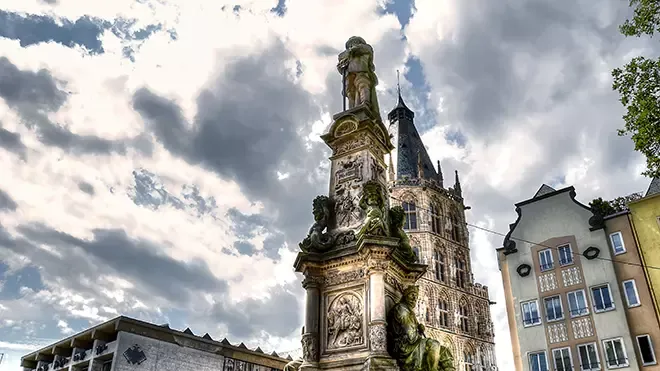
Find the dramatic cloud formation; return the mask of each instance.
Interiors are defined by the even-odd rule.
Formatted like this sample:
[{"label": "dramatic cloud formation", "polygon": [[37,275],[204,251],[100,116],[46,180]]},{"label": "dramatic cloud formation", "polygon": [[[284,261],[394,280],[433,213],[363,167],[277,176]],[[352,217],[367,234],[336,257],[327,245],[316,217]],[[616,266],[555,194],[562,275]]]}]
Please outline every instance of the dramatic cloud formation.
[{"label": "dramatic cloud formation", "polygon": [[[531,197],[542,182],[557,187],[574,184],[583,203],[595,197],[611,198],[645,189],[649,180],[639,176],[643,162],[629,139],[616,136],[623,112],[611,87],[609,71],[644,49],[656,48],[645,39],[623,40],[616,28],[630,13],[625,2],[607,0],[595,8],[588,2],[449,0],[397,0],[337,2],[332,0],[277,0],[234,3],[212,0],[119,0],[92,5],[80,0],[9,0],[0,12],[0,179],[0,352],[8,353],[0,370],[16,369],[21,354],[121,313],[242,343],[270,351],[298,353],[303,291],[292,266],[297,244],[310,226],[312,198],[327,191],[329,152],[318,138],[341,105],[341,80],[335,69],[336,55],[350,35],[359,34],[375,47],[382,114],[395,105],[396,69],[401,70],[401,88],[433,160],[441,160],[447,178],[458,168],[472,224],[504,234],[515,219],[513,203]],[[491,287],[499,368],[504,371],[513,369],[501,282],[494,251],[504,237],[471,227],[471,244],[475,279]]]}]

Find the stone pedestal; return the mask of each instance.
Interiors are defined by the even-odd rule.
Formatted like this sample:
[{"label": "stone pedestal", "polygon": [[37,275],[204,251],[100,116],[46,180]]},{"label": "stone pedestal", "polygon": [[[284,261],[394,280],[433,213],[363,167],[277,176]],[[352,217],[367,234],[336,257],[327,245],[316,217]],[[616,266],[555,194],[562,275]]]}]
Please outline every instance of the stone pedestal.
[{"label": "stone pedestal", "polygon": [[415,283],[426,271],[426,265],[408,263],[398,255],[397,247],[399,242],[398,238],[367,236],[324,253],[300,252],[294,267],[305,276],[303,283],[307,293],[306,304],[305,333],[302,338],[304,359],[301,370],[397,370],[396,362],[387,353],[387,338],[386,315],[389,310],[400,297],[403,288]]}]

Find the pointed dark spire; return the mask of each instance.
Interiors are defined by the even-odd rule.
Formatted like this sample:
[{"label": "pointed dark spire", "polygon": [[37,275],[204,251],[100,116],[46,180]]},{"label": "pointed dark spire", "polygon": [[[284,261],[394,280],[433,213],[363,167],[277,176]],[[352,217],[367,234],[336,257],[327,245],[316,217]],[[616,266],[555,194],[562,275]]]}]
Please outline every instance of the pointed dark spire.
[{"label": "pointed dark spire", "polygon": [[409,109],[404,102],[402,97],[401,92],[399,81],[399,72],[397,69],[397,84],[398,102],[396,107],[388,114],[388,118],[390,122],[397,120],[406,119],[413,120],[414,116],[414,112]]},{"label": "pointed dark spire", "polygon": [[437,162],[437,176],[438,174],[437,180],[439,184],[440,187],[444,187],[444,181],[441,166],[439,159]]},{"label": "pointed dark spire", "polygon": [[457,195],[461,197],[462,197],[462,191],[459,178],[458,172],[459,171],[455,170],[455,181],[454,190]]},{"label": "pointed dark spire", "polygon": [[646,197],[660,193],[660,178],[653,178],[645,195],[645,197]]}]

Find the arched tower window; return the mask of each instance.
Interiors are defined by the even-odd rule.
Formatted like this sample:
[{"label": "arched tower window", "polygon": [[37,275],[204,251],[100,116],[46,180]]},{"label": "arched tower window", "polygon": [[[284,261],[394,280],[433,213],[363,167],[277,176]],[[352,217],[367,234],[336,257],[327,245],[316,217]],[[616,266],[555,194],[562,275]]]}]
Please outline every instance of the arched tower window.
[{"label": "arched tower window", "polygon": [[456,285],[461,288],[465,288],[466,280],[466,265],[465,260],[461,257],[456,257],[454,260],[455,269],[456,273]]},{"label": "arched tower window", "polygon": [[417,220],[416,207],[414,201],[404,202],[403,201],[402,205],[406,218],[404,225],[404,229],[409,230],[417,230]]},{"label": "arched tower window", "polygon": [[439,205],[435,202],[431,202],[430,206],[431,222],[431,231],[434,233],[441,233],[441,213]]},{"label": "arched tower window", "polygon": [[459,322],[460,330],[464,333],[469,333],[469,318],[468,314],[469,312],[467,303],[462,301],[459,305]]},{"label": "arched tower window", "polygon": [[460,236],[461,238],[460,230],[461,226],[460,225],[460,219],[456,210],[453,210],[450,214],[451,223],[452,227],[450,232],[451,234],[451,238],[453,241],[460,242]]},{"label": "arched tower window", "polygon": [[438,303],[439,323],[440,327],[448,328],[450,327],[449,312],[449,307],[448,302],[447,300],[443,298],[438,301]]},{"label": "arched tower window", "polygon": [[435,269],[435,278],[440,281],[446,283],[446,266],[444,254],[437,250],[434,251]]},{"label": "arched tower window", "polygon": [[474,353],[475,352],[470,349],[466,349],[464,352],[464,370],[467,371],[474,371],[474,360],[475,356]]}]

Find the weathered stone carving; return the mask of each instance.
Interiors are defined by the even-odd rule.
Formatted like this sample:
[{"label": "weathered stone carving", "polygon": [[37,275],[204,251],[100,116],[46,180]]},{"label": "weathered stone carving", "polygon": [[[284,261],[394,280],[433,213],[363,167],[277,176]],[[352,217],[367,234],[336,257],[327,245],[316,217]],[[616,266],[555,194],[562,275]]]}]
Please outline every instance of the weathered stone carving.
[{"label": "weathered stone carving", "polygon": [[310,362],[318,362],[318,356],[317,337],[313,334],[304,334],[301,341],[302,345],[303,355],[303,359]]},{"label": "weathered stone carving", "polygon": [[352,230],[346,230],[348,231],[341,232],[337,234],[335,241],[335,245],[338,246],[344,245],[349,243],[355,241],[356,237],[354,231]]},{"label": "weathered stone carving", "polygon": [[362,173],[363,163],[356,158],[350,157],[345,160],[338,163],[339,168],[335,173],[335,188],[339,188],[343,183],[353,180],[360,181],[362,180]]},{"label": "weathered stone carving", "polygon": [[[344,101],[348,98],[348,109],[364,104],[368,105],[375,117],[381,121],[379,108],[376,91],[376,86],[378,83],[378,79],[375,73],[375,66],[373,60],[374,53],[372,48],[363,38],[356,36],[352,36],[345,44],[346,50],[340,53],[338,57],[339,61],[337,67],[343,78],[343,93]],[[344,111],[346,108],[344,102]]]},{"label": "weathered stone carving", "polygon": [[419,323],[415,315],[414,310],[419,294],[419,287],[414,285],[404,290],[402,298],[388,313],[387,345],[389,353],[397,362],[402,371],[455,371],[453,357],[449,349],[441,345],[437,340],[426,338],[424,326]]},{"label": "weathered stone carving", "polygon": [[358,236],[368,235],[377,236],[388,236],[389,229],[386,220],[386,214],[385,201],[383,193],[383,188],[380,183],[373,181],[369,181],[364,184],[362,197],[361,197],[359,205],[366,213],[366,218],[362,227],[358,233]]},{"label": "weathered stone carving", "polygon": [[417,257],[414,252],[410,244],[410,240],[403,228],[405,221],[405,213],[402,207],[396,206],[391,208],[389,212],[391,227],[390,225],[391,236],[399,238],[399,244],[398,248],[402,257],[411,263],[415,263],[417,261]]},{"label": "weathered stone carving", "polygon": [[296,359],[291,361],[285,365],[283,371],[298,371],[303,362],[303,360],[302,358],[298,358]]},{"label": "weathered stone carving", "polygon": [[299,245],[300,249],[306,252],[313,251],[322,252],[328,250],[332,245],[332,240],[329,234],[322,232],[327,228],[330,215],[330,199],[326,196],[317,196],[313,202],[313,213],[315,222],[310,229],[308,235]]},{"label": "weathered stone carving", "polygon": [[337,227],[343,227],[347,228],[362,218],[362,210],[356,206],[356,197],[353,196],[350,188],[342,186],[336,192],[337,195],[335,203],[335,211]]},{"label": "weathered stone carving", "polygon": [[352,271],[346,272],[333,275],[326,276],[325,281],[325,285],[334,285],[346,283],[355,281],[364,277],[365,277],[365,269],[359,269]]},{"label": "weathered stone carving", "polygon": [[363,306],[359,297],[352,293],[343,293],[334,299],[329,307],[327,319],[327,349],[334,349],[360,345],[364,343],[363,326]]},{"label": "weathered stone carving", "polygon": [[386,345],[387,343],[386,336],[387,338],[387,333],[386,328],[384,324],[375,324],[370,326],[369,330],[369,334],[371,346],[372,351],[379,352],[385,352],[387,349]]}]

